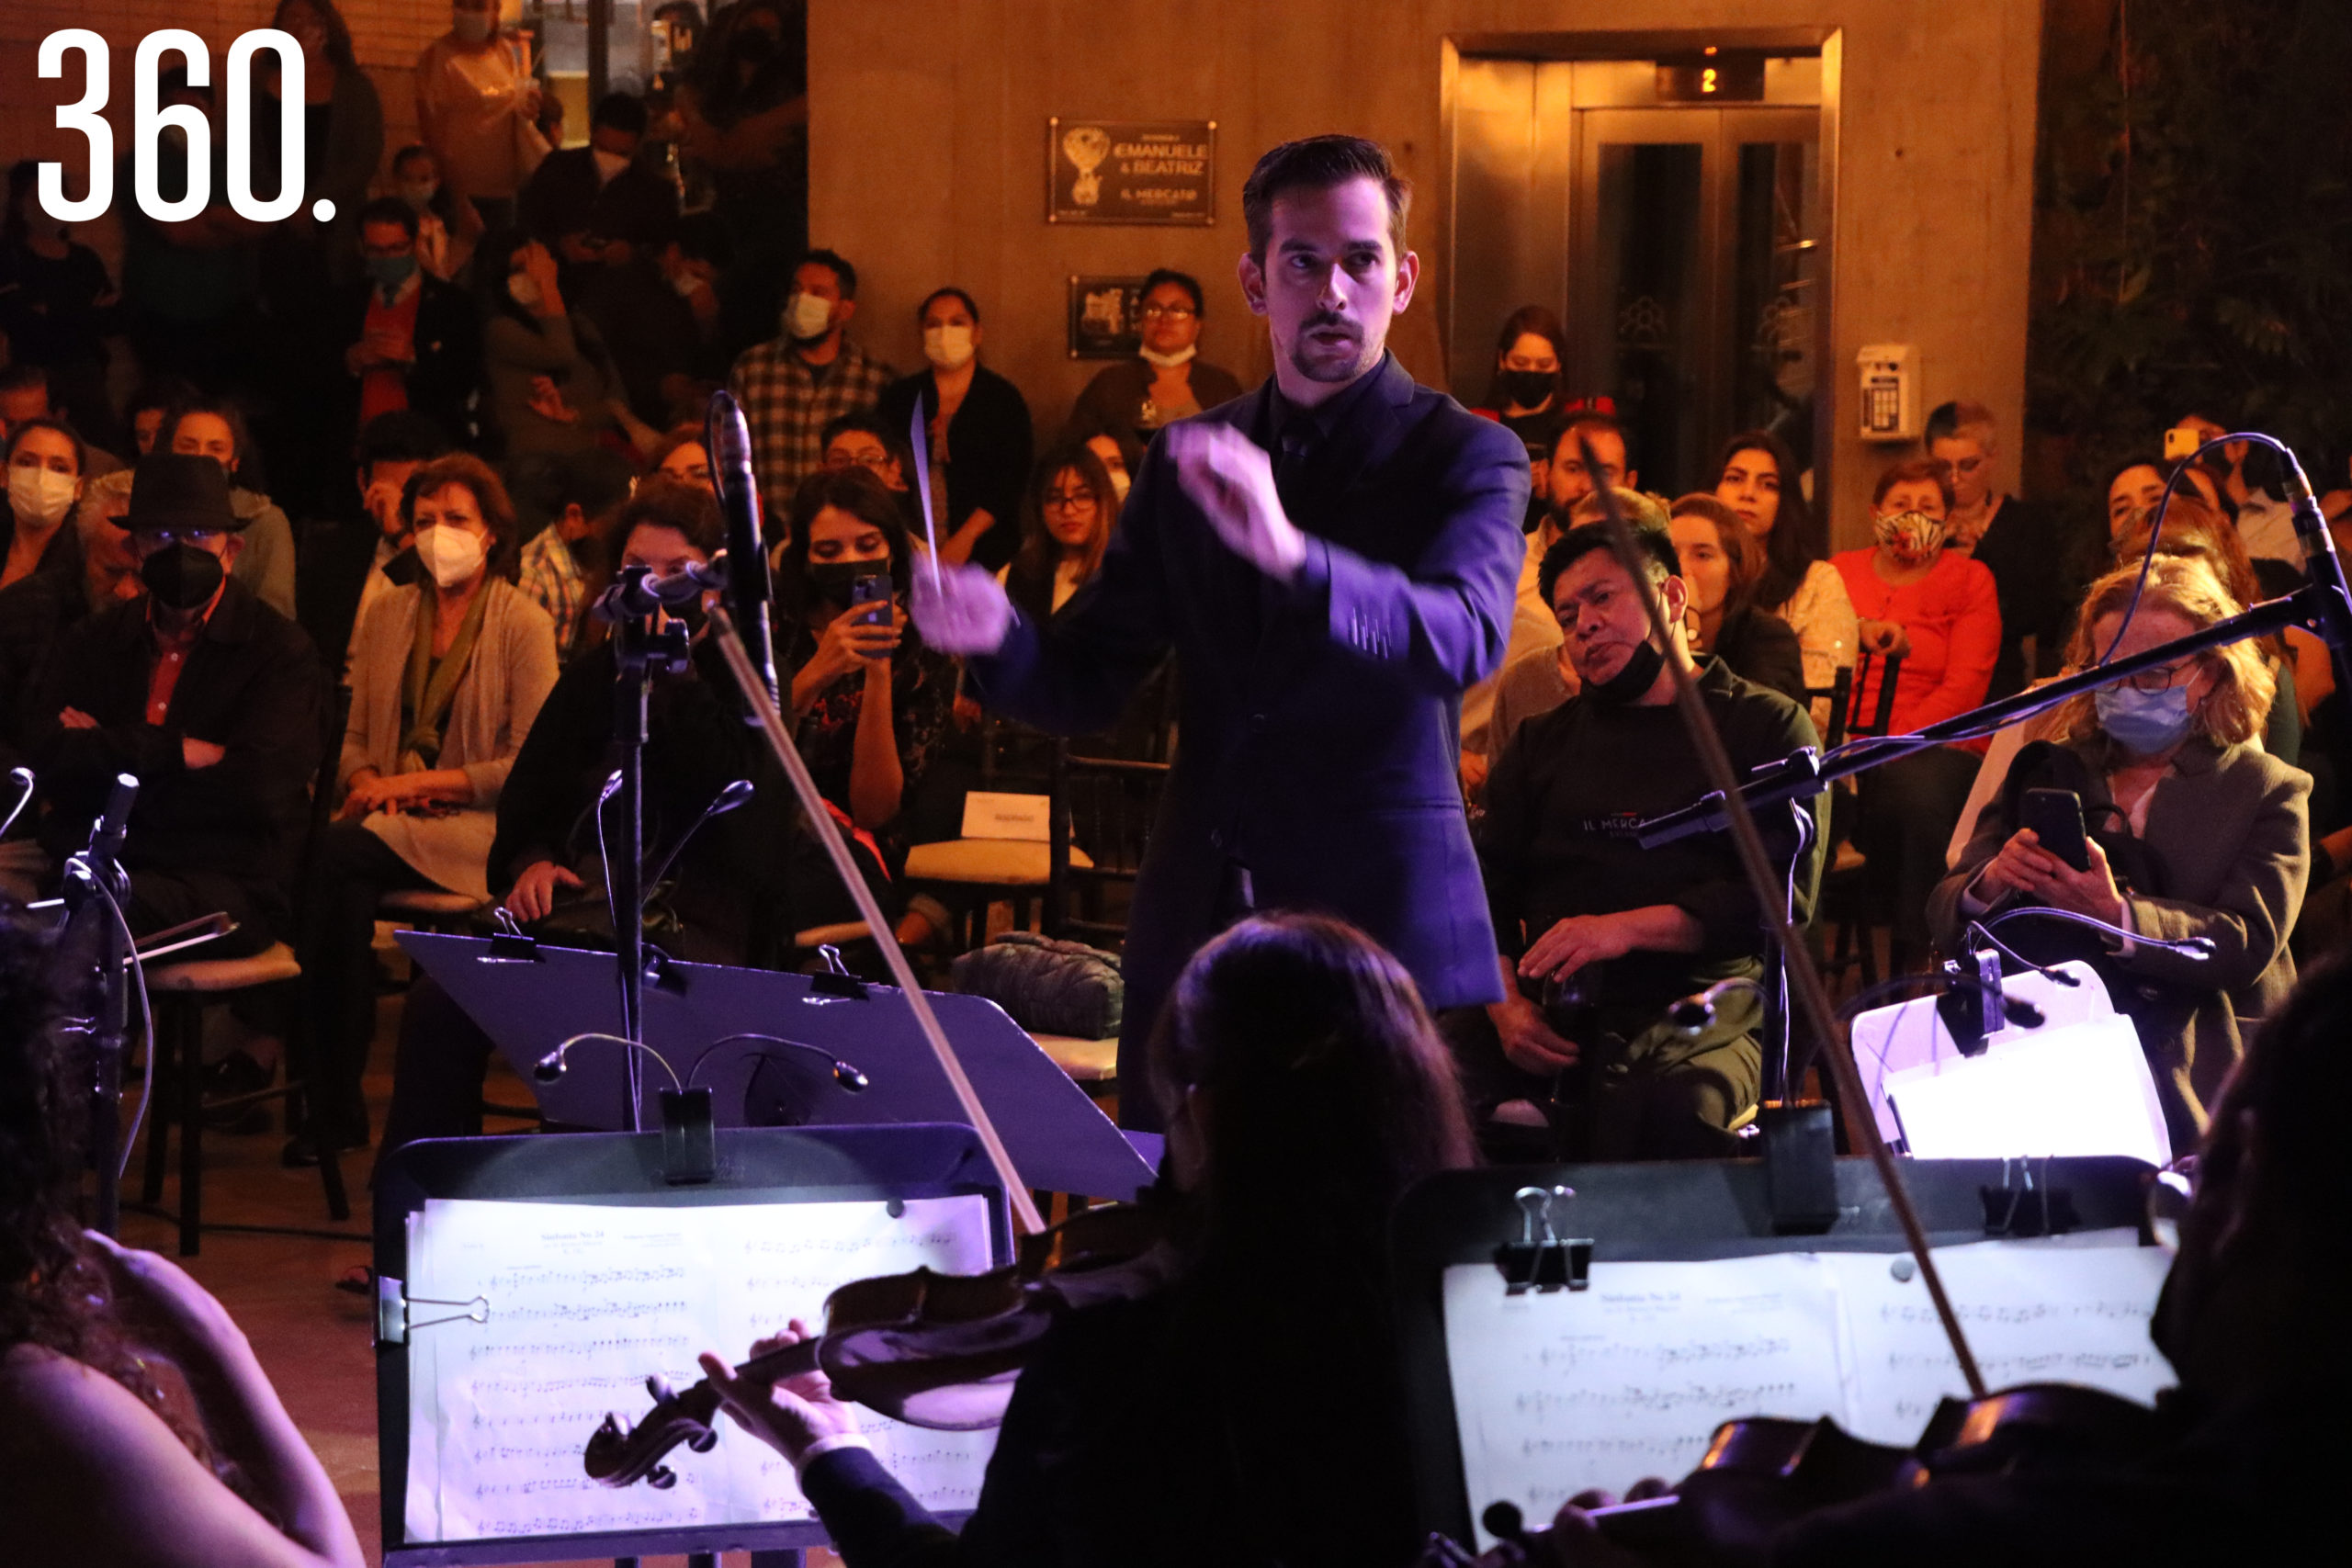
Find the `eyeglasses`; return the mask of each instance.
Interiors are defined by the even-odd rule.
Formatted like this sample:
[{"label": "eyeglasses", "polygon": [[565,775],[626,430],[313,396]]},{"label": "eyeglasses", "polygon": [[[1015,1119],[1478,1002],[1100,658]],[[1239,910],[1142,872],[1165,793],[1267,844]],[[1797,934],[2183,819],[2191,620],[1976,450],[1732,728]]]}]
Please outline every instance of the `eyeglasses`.
[{"label": "eyeglasses", "polygon": [[167,547],[175,544],[185,544],[202,547],[221,536],[224,530],[196,528],[158,528],[141,527],[134,532],[133,541],[151,543],[154,548]]},{"label": "eyeglasses", "polygon": [[842,454],[829,462],[829,466],[838,469],[852,466],[863,467],[878,474],[891,465],[892,459],[887,453],[880,454],[868,453],[865,454]]},{"label": "eyeglasses", "polygon": [[1145,320],[1164,320],[1180,321],[1193,320],[1198,314],[1192,307],[1154,304],[1147,304],[1142,307],[1139,313]]},{"label": "eyeglasses", "polygon": [[2123,683],[2134,690],[2143,693],[2155,693],[2166,690],[2178,683],[2181,673],[2195,669],[2196,660],[2188,659],[2140,672],[2127,678]]},{"label": "eyeglasses", "polygon": [[1046,510],[1076,510],[1093,507],[1096,499],[1090,491],[1058,491],[1047,493],[1043,499],[1042,507]]}]

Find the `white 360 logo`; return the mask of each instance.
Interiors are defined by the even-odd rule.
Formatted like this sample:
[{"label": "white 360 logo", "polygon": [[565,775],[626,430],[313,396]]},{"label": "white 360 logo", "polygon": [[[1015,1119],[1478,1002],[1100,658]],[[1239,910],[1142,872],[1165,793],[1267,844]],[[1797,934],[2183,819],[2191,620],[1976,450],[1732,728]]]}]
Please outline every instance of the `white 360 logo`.
[{"label": "white 360 logo", "polygon": [[[226,197],[232,210],[250,221],[269,222],[289,218],[300,205],[304,186],[304,54],[295,38],[272,28],[243,32],[232,44],[226,61]],[[210,59],[205,39],[190,30],[171,28],[146,35],[135,55],[132,152],[134,197],[140,211],[155,222],[175,222],[193,218],[210,203],[210,125],[198,108],[184,104],[158,109],[159,60],[169,51],[184,56],[190,86],[210,85]],[[51,33],[41,40],[37,73],[43,80],[62,77],[65,51],[77,49],[85,55],[86,91],[80,102],[57,107],[56,126],[84,134],[90,147],[88,194],[78,202],[66,198],[62,164],[45,161],[39,167],[39,198],[44,212],[60,222],[85,222],[100,217],[112,203],[114,169],[112,126],[101,116],[110,91],[109,47],[103,35],[76,28]],[[281,186],[266,202],[252,194],[251,104],[253,56],[265,48],[276,53],[279,65]],[[187,137],[187,188],[180,199],[165,202],[157,192],[155,146],[162,130],[180,126]],[[334,217],[334,203],[322,197],[313,207],[313,216],[323,222]]]}]

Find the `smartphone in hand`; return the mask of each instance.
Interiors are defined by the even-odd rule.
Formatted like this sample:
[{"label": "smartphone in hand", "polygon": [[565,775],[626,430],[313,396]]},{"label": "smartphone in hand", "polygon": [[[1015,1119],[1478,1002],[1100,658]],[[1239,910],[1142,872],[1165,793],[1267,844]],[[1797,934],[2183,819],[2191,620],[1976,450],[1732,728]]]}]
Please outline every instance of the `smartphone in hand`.
[{"label": "smartphone in hand", "polygon": [[2078,872],[2089,870],[2090,863],[2085,818],[2079,797],[2073,790],[2037,788],[2025,791],[2021,800],[2019,827],[2032,829],[2041,847]]}]

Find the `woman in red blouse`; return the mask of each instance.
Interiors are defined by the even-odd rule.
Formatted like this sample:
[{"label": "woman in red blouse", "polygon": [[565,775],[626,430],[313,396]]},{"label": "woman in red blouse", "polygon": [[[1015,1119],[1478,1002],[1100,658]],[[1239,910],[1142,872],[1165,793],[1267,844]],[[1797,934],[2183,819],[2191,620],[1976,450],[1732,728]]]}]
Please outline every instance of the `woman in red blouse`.
[{"label": "woman in red blouse", "polygon": [[[1949,466],[1934,459],[1915,458],[1894,465],[1881,476],[1873,493],[1874,547],[1840,553],[1833,558],[1859,617],[1859,646],[1875,657],[1871,673],[1855,694],[1855,714],[1875,715],[1884,659],[1902,656],[1889,724],[1889,733],[1905,733],[1968,711],[1984,701],[2000,642],[2001,626],[1994,577],[1986,567],[1961,552],[1944,550],[1945,524],[1952,501]],[[1943,851],[1966,799],[1978,761],[1968,748],[1942,747],[1911,754],[1862,775],[1856,841],[1870,861],[1874,888],[1893,901],[1898,967],[1924,953],[1928,937],[1925,900],[1943,873]]]}]

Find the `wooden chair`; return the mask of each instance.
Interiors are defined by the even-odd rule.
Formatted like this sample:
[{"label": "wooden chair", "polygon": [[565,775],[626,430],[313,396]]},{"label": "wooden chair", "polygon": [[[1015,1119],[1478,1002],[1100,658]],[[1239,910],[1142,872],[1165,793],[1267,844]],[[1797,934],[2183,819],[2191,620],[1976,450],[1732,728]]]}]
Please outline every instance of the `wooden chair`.
[{"label": "wooden chair", "polygon": [[[302,973],[292,949],[281,941],[249,957],[198,958],[149,969],[144,976],[153,1026],[149,1045],[157,1100],[151,1107],[141,1196],[146,1207],[160,1207],[172,1122],[178,1121],[181,1139],[178,1203],[175,1214],[181,1257],[198,1255],[202,1230],[202,1132],[207,1119],[275,1100],[286,1101],[288,1129],[300,1122],[307,1086],[286,1062],[279,1084],[253,1092],[207,1100],[202,1092],[202,1033],[206,1010],[247,993],[272,987],[291,987]],[[322,762],[312,786],[311,818],[300,863],[307,868],[311,845],[329,819],[349,694],[342,692],[323,705],[327,717]],[[350,1208],[335,1150],[321,1148],[319,1168],[329,1217],[337,1224],[349,1219]],[[212,1229],[278,1232],[282,1227],[213,1224]],[[290,1010],[299,1028],[310,1027],[300,1004]]]},{"label": "wooden chair", "polygon": [[1049,935],[1114,947],[1125,938],[1125,908],[1114,909],[1109,895],[1131,890],[1143,863],[1149,833],[1172,763],[1093,758],[1071,755],[1068,741],[1056,747],[1050,789],[1051,828],[1044,928]]},{"label": "wooden chair", "polygon": [[[1846,819],[1842,829],[1833,825],[1819,898],[1820,919],[1834,931],[1832,953],[1824,969],[1835,977],[1858,964],[1863,986],[1876,985],[1880,976],[1873,930],[1889,922],[1873,890],[1867,859],[1852,841],[1852,829],[1859,813],[1853,793],[1836,798],[1836,815]],[[1880,658],[1865,649],[1853,669],[1838,671],[1846,691],[1832,716],[1832,730],[1843,740],[1887,734],[1904,655],[1885,656],[1881,665],[1882,676],[1869,718],[1855,716],[1868,684],[1872,663]]]}]

